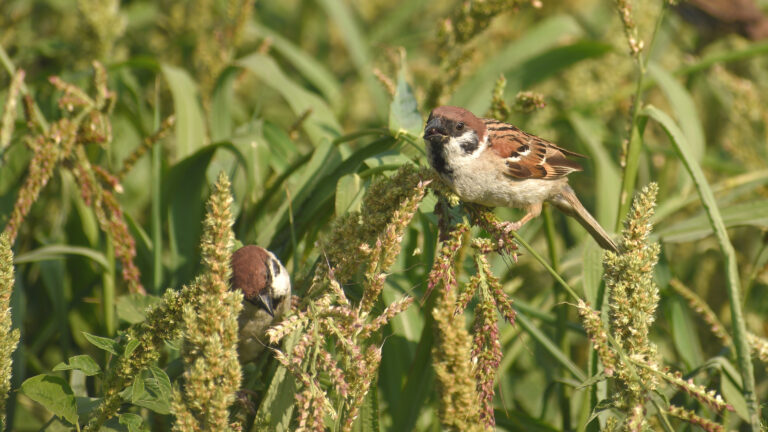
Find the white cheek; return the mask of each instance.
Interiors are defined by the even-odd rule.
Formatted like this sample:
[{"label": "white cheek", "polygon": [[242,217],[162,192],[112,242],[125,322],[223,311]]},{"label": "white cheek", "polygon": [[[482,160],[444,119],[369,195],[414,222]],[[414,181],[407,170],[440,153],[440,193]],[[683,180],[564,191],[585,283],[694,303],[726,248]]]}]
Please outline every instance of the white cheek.
[{"label": "white cheek", "polygon": [[272,293],[274,297],[282,297],[290,294],[291,290],[290,279],[287,271],[283,266],[279,275],[275,276],[273,280],[273,293]]},{"label": "white cheek", "polygon": [[448,158],[457,162],[460,163],[468,162],[477,158],[487,146],[487,136],[480,142],[477,149],[471,153],[467,153],[462,147],[463,144],[471,143],[474,138],[474,132],[468,131],[458,137],[451,137],[446,147],[446,150]]}]

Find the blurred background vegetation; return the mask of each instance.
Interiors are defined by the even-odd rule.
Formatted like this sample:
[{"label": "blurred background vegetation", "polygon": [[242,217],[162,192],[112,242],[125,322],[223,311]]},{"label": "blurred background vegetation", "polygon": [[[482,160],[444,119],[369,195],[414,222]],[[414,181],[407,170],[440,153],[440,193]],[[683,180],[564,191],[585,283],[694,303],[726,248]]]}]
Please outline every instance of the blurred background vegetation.
[{"label": "blurred background vegetation", "polygon": [[[91,103],[96,113],[84,120],[96,135],[80,157],[107,173],[99,180],[114,191],[115,206],[95,211],[78,180],[77,165],[62,161],[22,219],[15,242],[16,285],[11,299],[14,327],[21,330],[7,409],[10,430],[63,430],[67,426],[18,390],[22,382],[82,353],[104,362],[104,354],[88,342],[82,332],[108,337],[143,318],[143,308],[165,291],[188,283],[201,270],[199,244],[206,196],[222,169],[233,180],[235,235],[240,242],[260,244],[277,253],[291,273],[295,292],[301,296],[323,251],[317,246],[334,219],[357,209],[372,181],[395,172],[403,163],[426,165],[420,122],[438,104],[462,105],[479,115],[502,112],[512,124],[590,157],[583,172],[571,175],[571,184],[604,227],[619,228],[627,207],[620,202],[631,130],[640,130],[641,151],[631,163],[638,187],[655,181],[660,186],[653,235],[663,248],[655,273],[661,299],[651,337],[664,364],[721,393],[734,410],[719,418],[682,393],[663,396],[732,428],[747,427],[748,410],[741,392],[741,371],[735,356],[673,285],[689,287],[730,330],[731,317],[725,261],[693,183],[661,126],[640,116],[632,103],[652,104],[677,122],[713,191],[736,253],[746,327],[760,340],[768,335],[768,45],[744,23],[760,23],[768,2],[760,0],[749,19],[713,9],[669,5],[661,1],[637,2],[622,22],[623,1],[503,1],[187,0],[3,0],[0,6],[0,100],[6,108],[0,142],[0,228],[11,223],[21,188],[34,168],[35,138],[49,124],[72,115],[71,107]],[[496,378],[495,412],[498,430],[594,430],[607,387],[578,380],[571,366],[590,374],[590,346],[575,312],[549,272],[526,252],[515,262],[494,254],[490,264],[527,326],[500,324],[503,357]],[[440,430],[434,372],[429,361],[434,321],[424,303],[417,301],[386,327],[377,390],[381,430]],[[549,211],[519,232],[582,297],[600,309],[600,252],[577,223]],[[387,281],[378,310],[405,294],[422,300],[437,247],[436,198],[427,195],[403,239],[403,249]],[[100,230],[121,217],[134,241],[138,284],[127,275],[117,228]],[[59,371],[79,395],[98,395],[98,381]],[[156,431],[171,423],[145,406],[132,408]],[[768,399],[765,363],[755,362],[756,395]],[[179,350],[169,344],[159,363],[170,374]],[[458,281],[467,282],[473,260],[462,255]],[[512,209],[495,210],[506,221],[520,216]],[[635,56],[627,36],[644,45]],[[345,286],[351,298],[360,298],[359,287]],[[83,89],[90,103],[61,81]],[[106,75],[100,78],[94,60],[104,65]]]}]

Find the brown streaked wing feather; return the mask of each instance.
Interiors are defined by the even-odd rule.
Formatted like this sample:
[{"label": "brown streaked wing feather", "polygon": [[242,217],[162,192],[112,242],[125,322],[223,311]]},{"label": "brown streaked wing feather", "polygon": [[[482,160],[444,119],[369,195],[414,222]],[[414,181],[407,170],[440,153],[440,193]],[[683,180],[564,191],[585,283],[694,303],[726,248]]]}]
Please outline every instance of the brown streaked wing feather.
[{"label": "brown streaked wing feather", "polygon": [[[574,171],[581,171],[582,167],[577,162],[567,159],[567,156],[587,157],[578,153],[563,149],[550,142],[530,134],[526,133],[511,125],[495,121],[485,121],[489,132],[489,147],[500,157],[505,160],[508,170],[507,174],[513,177],[524,179],[530,178],[549,179],[555,179],[563,177]],[[511,159],[516,157],[520,158],[516,161]]]}]

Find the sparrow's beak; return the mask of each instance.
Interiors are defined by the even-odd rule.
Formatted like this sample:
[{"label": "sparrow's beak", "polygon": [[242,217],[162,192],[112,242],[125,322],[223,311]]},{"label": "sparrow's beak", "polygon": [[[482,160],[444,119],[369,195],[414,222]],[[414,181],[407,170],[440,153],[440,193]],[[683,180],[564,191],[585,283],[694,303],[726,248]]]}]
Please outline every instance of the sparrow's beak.
[{"label": "sparrow's beak", "polygon": [[427,124],[425,128],[425,133],[423,138],[431,142],[440,142],[444,140],[448,135],[446,128],[444,126],[442,118],[437,117],[430,120]]},{"label": "sparrow's beak", "polygon": [[272,317],[274,317],[274,313],[272,297],[269,293],[263,292],[258,295],[259,302],[260,301],[267,313]]}]

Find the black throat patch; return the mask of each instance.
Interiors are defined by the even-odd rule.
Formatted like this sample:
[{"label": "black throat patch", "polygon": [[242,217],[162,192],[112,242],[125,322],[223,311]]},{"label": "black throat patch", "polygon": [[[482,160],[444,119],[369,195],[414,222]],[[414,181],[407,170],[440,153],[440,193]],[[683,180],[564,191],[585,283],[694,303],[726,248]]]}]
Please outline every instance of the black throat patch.
[{"label": "black throat patch", "polygon": [[446,161],[444,145],[442,143],[438,143],[427,141],[430,148],[430,163],[435,171],[444,176],[448,177],[452,177],[453,171],[448,165]]}]

